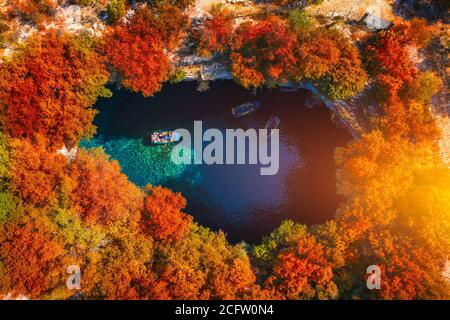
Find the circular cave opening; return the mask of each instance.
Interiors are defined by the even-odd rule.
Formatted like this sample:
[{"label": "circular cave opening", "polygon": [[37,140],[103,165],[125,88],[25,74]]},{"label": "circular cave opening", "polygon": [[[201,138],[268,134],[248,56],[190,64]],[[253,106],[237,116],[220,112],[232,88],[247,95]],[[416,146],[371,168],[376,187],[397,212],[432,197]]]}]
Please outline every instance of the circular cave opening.
[{"label": "circular cave opening", "polygon": [[[330,111],[320,102],[311,103],[312,94],[305,90],[286,92],[279,89],[263,89],[254,93],[243,88],[231,81],[217,81],[210,84],[209,90],[202,92],[196,91],[196,82],[185,82],[177,84],[165,84],[162,90],[150,98],[123,90],[115,90],[112,99],[100,99],[95,107],[100,111],[95,120],[97,135],[89,141],[82,141],[82,147],[93,147],[102,146],[111,157],[119,161],[123,171],[131,181],[140,186],[148,184],[164,186],[182,194],[187,200],[186,212],[193,216],[198,223],[214,230],[223,230],[231,242],[244,241],[254,243],[277,227],[283,220],[290,219],[310,225],[320,223],[332,218],[341,200],[336,193],[334,151],[336,147],[343,146],[352,139],[346,130],[337,126],[331,119]],[[264,129],[269,118],[279,117],[279,169],[276,175],[260,175],[261,164],[208,165],[204,164],[174,164],[170,157],[172,146],[148,146],[145,141],[149,132],[160,130],[174,130],[182,127],[193,133],[194,121],[202,121],[203,130],[215,128],[223,132],[227,129]],[[232,117],[231,108],[250,101],[258,101],[262,104],[256,111],[239,118]]]}]

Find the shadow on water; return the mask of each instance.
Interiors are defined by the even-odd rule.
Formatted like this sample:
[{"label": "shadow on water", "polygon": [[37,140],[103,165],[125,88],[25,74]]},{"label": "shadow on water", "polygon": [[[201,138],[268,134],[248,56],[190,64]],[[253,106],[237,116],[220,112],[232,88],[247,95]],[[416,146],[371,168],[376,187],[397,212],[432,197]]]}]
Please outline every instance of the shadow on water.
[{"label": "shadow on water", "polygon": [[[91,141],[82,143],[85,147],[102,145],[110,156],[119,161],[123,170],[134,183],[143,186],[148,183],[164,186],[183,193],[188,201],[187,211],[201,224],[216,230],[223,229],[232,242],[243,240],[250,242],[259,241],[263,235],[273,230],[285,219],[291,219],[308,224],[320,223],[332,217],[340,201],[335,188],[335,168],[333,157],[335,147],[344,145],[352,138],[345,130],[337,127],[330,119],[330,113],[322,104],[310,109],[303,106],[309,91],[288,92],[266,89],[258,92],[256,96],[230,81],[212,83],[210,90],[200,93],[195,90],[196,83],[168,84],[151,99],[125,91],[115,91],[112,99],[99,101],[97,108],[101,111],[95,121],[99,132]],[[281,118],[280,131],[280,168],[278,174],[273,176],[260,176],[260,165],[190,165],[176,166],[170,160],[170,147],[145,147],[142,139],[152,130],[185,128],[193,132],[193,120],[203,120],[203,129],[216,128],[221,130],[239,128],[263,128],[271,115],[276,115]],[[231,115],[230,107],[253,100],[260,100],[263,106],[250,115],[237,119]]]}]

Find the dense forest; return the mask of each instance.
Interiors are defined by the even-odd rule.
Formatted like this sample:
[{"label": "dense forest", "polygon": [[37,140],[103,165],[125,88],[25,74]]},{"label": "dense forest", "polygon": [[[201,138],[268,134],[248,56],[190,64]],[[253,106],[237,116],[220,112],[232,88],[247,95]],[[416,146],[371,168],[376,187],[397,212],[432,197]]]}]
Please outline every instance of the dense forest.
[{"label": "dense forest", "polygon": [[[283,10],[265,11],[239,24],[233,12],[223,6],[213,6],[205,19],[193,24],[186,12],[195,0],[173,1],[79,0],[71,2],[82,7],[97,7],[105,17],[105,27],[101,35],[84,32],[69,32],[50,23],[63,1],[43,0],[6,1],[0,13],[0,40],[3,48],[11,48],[0,64],[0,294],[5,297],[25,296],[34,299],[259,299],[450,299],[450,284],[443,275],[450,251],[450,169],[441,158],[438,144],[441,134],[431,107],[431,97],[448,86],[442,72],[446,67],[447,52],[440,39],[448,33],[448,25],[441,21],[428,21],[420,17],[396,18],[390,28],[355,38],[356,30],[349,37],[336,21],[310,15],[301,8],[317,3],[305,0],[301,6],[292,6],[292,1],[271,1],[270,5]],[[361,93],[369,82],[379,110],[368,118],[371,129],[335,153],[337,190],[345,198],[332,219],[324,224],[309,226],[286,220],[258,244],[230,244],[223,232],[214,232],[196,223],[185,209],[186,201],[181,194],[159,186],[136,187],[121,171],[120,164],[112,159],[101,149],[79,149],[75,158],[69,160],[58,151],[64,145],[71,149],[95,134],[94,118],[97,112],[93,107],[98,98],[112,96],[106,85],[114,81],[123,88],[150,97],[167,81],[182,81],[185,75],[175,65],[172,58],[183,43],[189,43],[190,50],[200,57],[217,57],[226,62],[235,81],[247,89],[264,86],[275,87],[288,81],[311,83],[331,101],[345,101]],[[381,290],[367,290],[368,265],[379,265],[383,271]],[[79,265],[82,272],[82,288],[75,292],[66,287],[69,265]],[[34,31],[23,41],[16,42],[13,30],[18,25],[32,27]],[[422,53],[427,59],[426,67],[419,67],[411,52]]]}]

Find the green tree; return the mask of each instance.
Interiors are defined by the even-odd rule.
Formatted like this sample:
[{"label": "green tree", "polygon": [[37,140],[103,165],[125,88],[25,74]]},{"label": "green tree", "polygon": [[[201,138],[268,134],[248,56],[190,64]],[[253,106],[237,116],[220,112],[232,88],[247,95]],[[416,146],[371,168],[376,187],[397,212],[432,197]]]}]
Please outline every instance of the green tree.
[{"label": "green tree", "polygon": [[291,29],[298,34],[306,33],[306,32],[310,31],[312,27],[312,23],[311,19],[308,15],[307,13],[302,10],[296,9],[292,9],[294,10],[290,10],[287,14],[287,18]]},{"label": "green tree", "polygon": [[125,0],[109,0],[107,6],[108,22],[112,24],[116,23],[119,20],[126,14],[126,7],[127,1]]},{"label": "green tree", "polygon": [[438,92],[441,87],[443,83],[441,79],[434,73],[430,71],[425,72],[417,74],[413,81],[410,83],[408,83],[403,92],[403,98],[413,100],[420,104],[428,104],[433,96]]}]

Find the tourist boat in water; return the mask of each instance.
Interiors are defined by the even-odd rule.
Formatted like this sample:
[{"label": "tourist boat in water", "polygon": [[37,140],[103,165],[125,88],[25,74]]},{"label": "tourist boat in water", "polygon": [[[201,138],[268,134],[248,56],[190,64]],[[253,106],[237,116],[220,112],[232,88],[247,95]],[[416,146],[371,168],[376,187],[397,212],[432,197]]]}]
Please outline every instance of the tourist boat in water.
[{"label": "tourist boat in water", "polygon": [[173,131],[170,131],[163,130],[159,131],[149,132],[148,139],[151,145],[162,145],[176,143],[181,141],[182,137],[177,133]]},{"label": "tourist boat in water", "polygon": [[250,102],[243,104],[240,105],[233,108],[231,108],[232,113],[235,118],[238,118],[244,116],[253,112],[261,106],[261,103],[257,101],[253,101],[255,102]]}]

